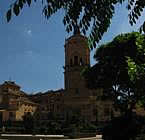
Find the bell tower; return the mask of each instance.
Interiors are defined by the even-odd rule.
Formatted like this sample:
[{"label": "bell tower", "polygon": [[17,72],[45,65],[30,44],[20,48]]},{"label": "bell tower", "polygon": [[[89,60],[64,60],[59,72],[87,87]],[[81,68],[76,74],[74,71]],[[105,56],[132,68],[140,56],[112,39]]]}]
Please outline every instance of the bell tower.
[{"label": "bell tower", "polygon": [[81,93],[80,91],[85,88],[85,81],[83,77],[81,75],[82,70],[86,67],[90,65],[90,51],[88,47],[87,37],[80,35],[80,33],[79,32],[75,32],[74,35],[69,38],[65,41],[65,65],[64,69],[65,69],[64,75],[65,81],[65,89],[67,90],[67,94],[72,94],[72,95]]}]

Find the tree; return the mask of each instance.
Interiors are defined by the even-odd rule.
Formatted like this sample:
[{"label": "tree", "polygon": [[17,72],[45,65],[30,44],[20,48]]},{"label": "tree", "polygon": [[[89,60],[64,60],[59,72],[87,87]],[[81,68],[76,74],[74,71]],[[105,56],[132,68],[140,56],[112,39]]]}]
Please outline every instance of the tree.
[{"label": "tree", "polygon": [[[92,0],[46,0],[42,0],[42,4],[44,5],[43,12],[44,15],[47,19],[59,10],[62,9],[64,10],[64,15],[63,22],[66,27],[66,32],[70,32],[74,30],[76,32],[79,27],[81,33],[82,31],[84,35],[90,28],[92,30],[91,31],[89,35],[89,46],[92,48],[96,46],[96,42],[98,43],[101,39],[103,35],[107,30],[111,24],[111,20],[114,14],[115,10],[115,5],[119,3],[122,4],[122,3],[127,1],[128,2],[128,6],[127,7],[129,11],[129,21],[131,25],[135,24],[139,17],[140,17],[145,6],[145,1],[143,0]],[[13,12],[17,17],[25,4],[26,5],[30,6],[32,2],[32,0],[15,0],[15,2],[11,5],[9,10],[8,10],[6,15],[8,23],[10,20]],[[145,21],[142,26],[140,28],[140,32],[144,31],[145,33]],[[35,2],[38,0],[34,0]]]},{"label": "tree", "polygon": [[23,116],[23,123],[25,130],[26,133],[32,133],[34,128],[34,119],[31,113],[29,112],[27,113]]},{"label": "tree", "polygon": [[133,33],[123,34],[120,35],[114,38],[113,41],[106,44],[100,46],[97,50],[94,57],[95,58],[97,63],[92,67],[88,68],[84,73],[86,79],[89,87],[92,88],[103,88],[105,96],[108,96],[113,98],[115,107],[120,110],[123,114],[131,115],[133,110],[136,108],[137,104],[144,106],[145,94],[145,85],[144,87],[145,75],[145,35],[141,35],[140,33],[134,32]]},{"label": "tree", "polygon": [[145,35],[140,35],[142,34],[135,32],[124,34],[116,36],[111,42],[102,45],[97,49],[94,57],[97,63],[92,67],[88,68],[84,73],[87,83],[90,88],[104,88],[104,96],[113,98],[114,103],[114,107],[120,111],[122,115],[117,118],[113,118],[109,124],[103,129],[103,139],[106,140],[117,140],[115,139],[122,140],[122,139],[129,140],[135,140],[136,136],[141,133],[142,130],[144,130],[144,122],[145,124],[144,118],[134,112],[138,105],[140,107],[145,107],[145,85],[144,87],[145,79]]},{"label": "tree", "polygon": [[[120,140],[136,140],[137,136],[140,136],[137,134],[143,134],[144,132],[142,133],[143,128],[145,123],[145,120],[143,116],[134,115],[131,119],[125,116],[122,116],[115,118],[109,122],[109,124],[105,126],[102,133],[103,137],[104,140],[117,140],[115,139]],[[142,140],[144,139],[143,136],[140,135],[142,139]]]}]

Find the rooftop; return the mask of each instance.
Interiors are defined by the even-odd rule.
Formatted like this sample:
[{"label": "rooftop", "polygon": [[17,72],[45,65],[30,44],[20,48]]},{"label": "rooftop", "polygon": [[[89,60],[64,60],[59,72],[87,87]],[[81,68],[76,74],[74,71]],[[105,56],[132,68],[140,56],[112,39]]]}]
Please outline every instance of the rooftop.
[{"label": "rooftop", "polygon": [[14,81],[5,81],[2,85],[2,86],[7,85],[15,86],[16,87],[20,88],[19,84],[18,86]]}]

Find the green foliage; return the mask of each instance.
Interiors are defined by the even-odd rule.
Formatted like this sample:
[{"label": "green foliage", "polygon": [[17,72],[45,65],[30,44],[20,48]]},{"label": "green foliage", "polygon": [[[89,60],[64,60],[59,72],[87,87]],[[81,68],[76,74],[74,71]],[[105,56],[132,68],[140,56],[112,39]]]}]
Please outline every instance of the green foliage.
[{"label": "green foliage", "polygon": [[110,96],[114,100],[114,104],[117,109],[120,109],[121,112],[126,113],[130,110],[131,112],[140,101],[142,104],[142,106],[144,106],[145,94],[144,96],[145,90],[144,82],[145,80],[145,35],[141,35],[141,34],[136,32],[132,32],[132,33],[123,34],[119,35],[112,40],[114,41],[109,42],[109,43],[101,45],[97,50],[94,57],[97,63],[92,67],[87,69],[85,73],[85,77],[87,81],[90,88],[103,88],[104,90],[104,94]]},{"label": "green foliage", "polygon": [[20,15],[19,14],[19,8],[18,4],[14,4],[13,10],[16,16]]},{"label": "green foliage", "polygon": [[[111,23],[111,21],[115,11],[115,5],[120,3],[121,4],[127,0],[76,0],[42,0],[42,4],[44,5],[43,12],[44,16],[48,19],[55,13],[59,10],[62,9],[64,10],[64,15],[63,22],[66,27],[66,32],[70,32],[76,29],[75,28],[79,27],[80,31],[85,35],[87,31],[91,31],[89,33],[89,44],[90,48],[96,47],[96,43],[97,43],[101,40],[103,35],[107,30],[109,27]],[[140,17],[145,6],[145,4],[144,0],[139,0],[133,1],[135,0],[130,0],[127,7],[129,11],[129,20],[131,25],[135,24],[139,17]],[[19,13],[25,4],[26,5],[30,6],[32,4],[32,0],[16,0],[11,6],[11,10],[13,7],[13,11],[16,16],[20,14]],[[6,16],[7,17],[7,21],[9,22],[11,18],[11,12],[9,9]],[[140,28],[140,32],[144,31],[145,33],[145,21],[144,23]]]},{"label": "green foliage", "polygon": [[7,22],[9,22],[11,18],[11,10],[10,8],[7,12],[7,16],[6,14],[7,18]]},{"label": "green foliage", "polygon": [[[137,21],[141,15],[144,9],[145,5],[145,1],[138,0],[134,1],[136,0],[131,0],[128,2],[128,6],[127,7],[129,11],[129,21],[131,25],[136,24]],[[145,33],[145,21],[140,28],[140,32],[144,31]]]},{"label": "green foliage", "polygon": [[128,57],[127,59],[128,67],[128,74],[130,78],[130,79],[132,82],[135,81],[136,71],[137,73],[137,67],[135,63],[132,59]]}]

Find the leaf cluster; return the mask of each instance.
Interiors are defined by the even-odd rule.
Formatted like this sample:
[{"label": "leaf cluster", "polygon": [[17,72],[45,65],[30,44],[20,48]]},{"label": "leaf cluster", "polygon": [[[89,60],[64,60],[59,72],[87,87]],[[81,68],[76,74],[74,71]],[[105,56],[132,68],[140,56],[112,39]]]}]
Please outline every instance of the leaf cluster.
[{"label": "leaf cluster", "polygon": [[[145,7],[145,1],[143,0],[129,0],[127,8],[129,11],[129,21],[131,25],[136,24],[137,21],[142,14],[143,11]],[[140,32],[145,32],[145,20],[144,22],[141,26],[140,28]]]},{"label": "leaf cluster", "polygon": [[[17,0],[12,4],[11,5],[9,10],[8,10],[6,15],[7,21],[8,23],[11,19],[12,15],[13,12],[17,17],[19,15],[21,10],[22,10],[24,5],[27,4],[30,8],[30,6],[32,2],[32,0]],[[35,0],[34,0],[35,2],[37,1]]]},{"label": "leaf cluster", "polygon": [[[43,12],[44,16],[48,19],[55,13],[59,10],[62,9],[64,10],[64,15],[63,22],[66,28],[66,32],[71,32],[75,30],[76,27],[79,27],[80,31],[85,35],[87,31],[91,31],[89,33],[89,42],[90,48],[92,48],[96,47],[96,43],[97,43],[101,40],[103,35],[107,30],[109,27],[111,23],[111,21],[115,11],[115,5],[119,3],[121,4],[128,0],[42,0],[43,7],[44,5]],[[128,6],[127,6],[129,13],[129,21],[131,25],[136,24],[136,22],[141,15],[145,6],[145,1],[143,0],[129,0],[128,2]],[[12,13],[14,13],[17,17],[24,6],[24,5],[28,5],[29,7],[32,3],[32,0],[16,0],[10,7],[6,15],[8,23],[11,19]],[[145,22],[144,22],[140,29],[140,32],[144,31],[145,33]]]},{"label": "leaf cluster", "polygon": [[103,88],[104,90],[104,94],[109,94],[113,98],[117,109],[118,107],[121,111],[126,112],[127,110],[135,108],[136,104],[140,101],[145,99],[145,85],[144,87],[145,76],[145,35],[141,35],[140,33],[134,32],[133,33],[121,34],[116,37],[110,42],[106,44],[101,45],[97,50],[94,57],[97,63],[86,71],[85,77],[90,88]]}]

